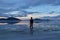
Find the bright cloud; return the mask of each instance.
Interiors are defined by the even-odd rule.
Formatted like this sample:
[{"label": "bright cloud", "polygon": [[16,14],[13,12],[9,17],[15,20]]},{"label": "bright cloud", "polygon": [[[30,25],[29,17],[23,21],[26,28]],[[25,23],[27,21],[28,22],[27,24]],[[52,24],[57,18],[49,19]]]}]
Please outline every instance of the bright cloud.
[{"label": "bright cloud", "polygon": [[29,17],[38,18],[39,18],[47,16],[50,16],[51,17],[60,15],[60,14],[55,13],[57,14],[53,13],[54,14],[46,14],[48,13],[42,14],[44,13],[38,14],[39,13],[35,13],[33,14],[29,14],[27,17],[31,18]]}]

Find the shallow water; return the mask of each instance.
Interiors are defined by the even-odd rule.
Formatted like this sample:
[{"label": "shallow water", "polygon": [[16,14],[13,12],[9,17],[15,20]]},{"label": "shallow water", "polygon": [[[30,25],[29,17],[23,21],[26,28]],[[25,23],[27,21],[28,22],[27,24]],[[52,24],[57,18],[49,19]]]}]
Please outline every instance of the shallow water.
[{"label": "shallow water", "polygon": [[29,26],[29,22],[19,22],[21,23],[13,24],[8,24],[4,23],[6,24],[1,23],[0,26],[0,40],[60,40],[60,24],[58,23],[34,23],[33,27],[34,27],[33,31],[30,31]]}]

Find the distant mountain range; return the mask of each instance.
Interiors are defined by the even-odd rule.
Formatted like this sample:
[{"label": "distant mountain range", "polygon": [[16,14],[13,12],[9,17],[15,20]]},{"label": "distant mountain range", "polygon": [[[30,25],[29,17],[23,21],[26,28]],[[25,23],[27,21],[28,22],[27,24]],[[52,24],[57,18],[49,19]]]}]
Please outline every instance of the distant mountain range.
[{"label": "distant mountain range", "polygon": [[37,18],[35,19],[34,20],[35,23],[46,22],[53,21],[49,19],[39,19]]},{"label": "distant mountain range", "polygon": [[48,19],[55,20],[60,19],[60,15],[57,16],[49,17],[50,16],[42,17],[42,19]]},{"label": "distant mountain range", "polygon": [[46,22],[55,21],[59,21],[60,19],[60,14],[59,16],[55,16],[51,17],[47,16],[45,17],[33,19],[35,20],[33,21],[37,23],[42,22]]},{"label": "distant mountain range", "polygon": [[[37,23],[44,22],[49,22],[54,20],[58,20],[56,21],[60,20],[60,14],[59,16],[55,16],[51,17],[47,16],[46,17],[38,18],[32,19],[35,20],[33,21]],[[5,23],[3,22],[10,23],[17,23],[21,21],[24,21],[13,17],[9,17],[6,19],[1,18],[0,21],[1,22],[2,22]],[[23,20],[25,21],[29,21],[29,19],[25,19],[27,20]]]},{"label": "distant mountain range", "polygon": [[5,23],[14,24],[20,22],[21,20],[13,17],[9,17],[6,19],[2,18],[0,19],[0,23]]}]

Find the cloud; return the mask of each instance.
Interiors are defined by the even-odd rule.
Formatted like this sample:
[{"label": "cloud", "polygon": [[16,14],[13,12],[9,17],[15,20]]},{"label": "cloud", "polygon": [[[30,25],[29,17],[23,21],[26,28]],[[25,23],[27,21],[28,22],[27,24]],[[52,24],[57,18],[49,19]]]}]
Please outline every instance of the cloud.
[{"label": "cloud", "polygon": [[22,11],[13,11],[6,13],[3,14],[6,15],[8,18],[9,16],[16,17],[23,17],[27,16],[28,12],[24,11],[20,10]]},{"label": "cloud", "polygon": [[0,0],[0,7],[7,7],[12,9],[13,8],[17,9],[18,8],[22,9],[29,8],[31,6],[44,5],[50,4],[53,5],[60,5],[60,1],[58,0]]},{"label": "cloud", "polygon": [[36,13],[32,13],[34,14],[28,14],[27,17],[39,18],[46,17],[50,17],[59,16],[60,14],[54,14],[56,13],[50,14],[45,13],[47,14],[40,13],[42,14]]},{"label": "cloud", "polygon": [[[29,9],[31,6],[33,8],[37,6],[40,6],[40,5],[52,5],[52,6],[58,6],[59,5],[60,6],[60,0],[0,0],[0,13],[3,14],[7,13],[10,14],[10,12],[21,11],[21,12],[24,12],[25,15],[26,15],[31,12],[26,12],[26,11],[24,11],[24,9]],[[23,11],[21,11],[22,9]],[[47,9],[47,8],[46,9]],[[33,10],[32,11],[33,11]],[[38,10],[37,10],[38,11]],[[47,10],[46,11],[47,11]],[[13,14],[13,13],[12,13]],[[18,14],[18,13],[17,14]],[[23,15],[23,14],[22,14]]]},{"label": "cloud", "polygon": [[12,10],[19,9],[24,9],[28,8],[32,6],[43,5],[51,4],[52,5],[60,5],[60,1],[58,0],[0,0],[0,7],[14,9]]}]

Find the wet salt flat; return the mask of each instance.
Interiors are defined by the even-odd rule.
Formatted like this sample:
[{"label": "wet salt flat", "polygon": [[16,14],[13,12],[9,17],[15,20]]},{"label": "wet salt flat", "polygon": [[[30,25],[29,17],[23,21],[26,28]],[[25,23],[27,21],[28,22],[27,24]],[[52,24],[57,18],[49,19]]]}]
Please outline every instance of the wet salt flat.
[{"label": "wet salt flat", "polygon": [[0,40],[60,40],[60,24],[58,23],[34,23],[33,27],[34,27],[33,31],[31,32],[29,28],[29,22],[23,22],[25,23],[21,22],[20,23],[14,24],[10,24],[4,23],[6,24],[1,23],[0,26]]}]

